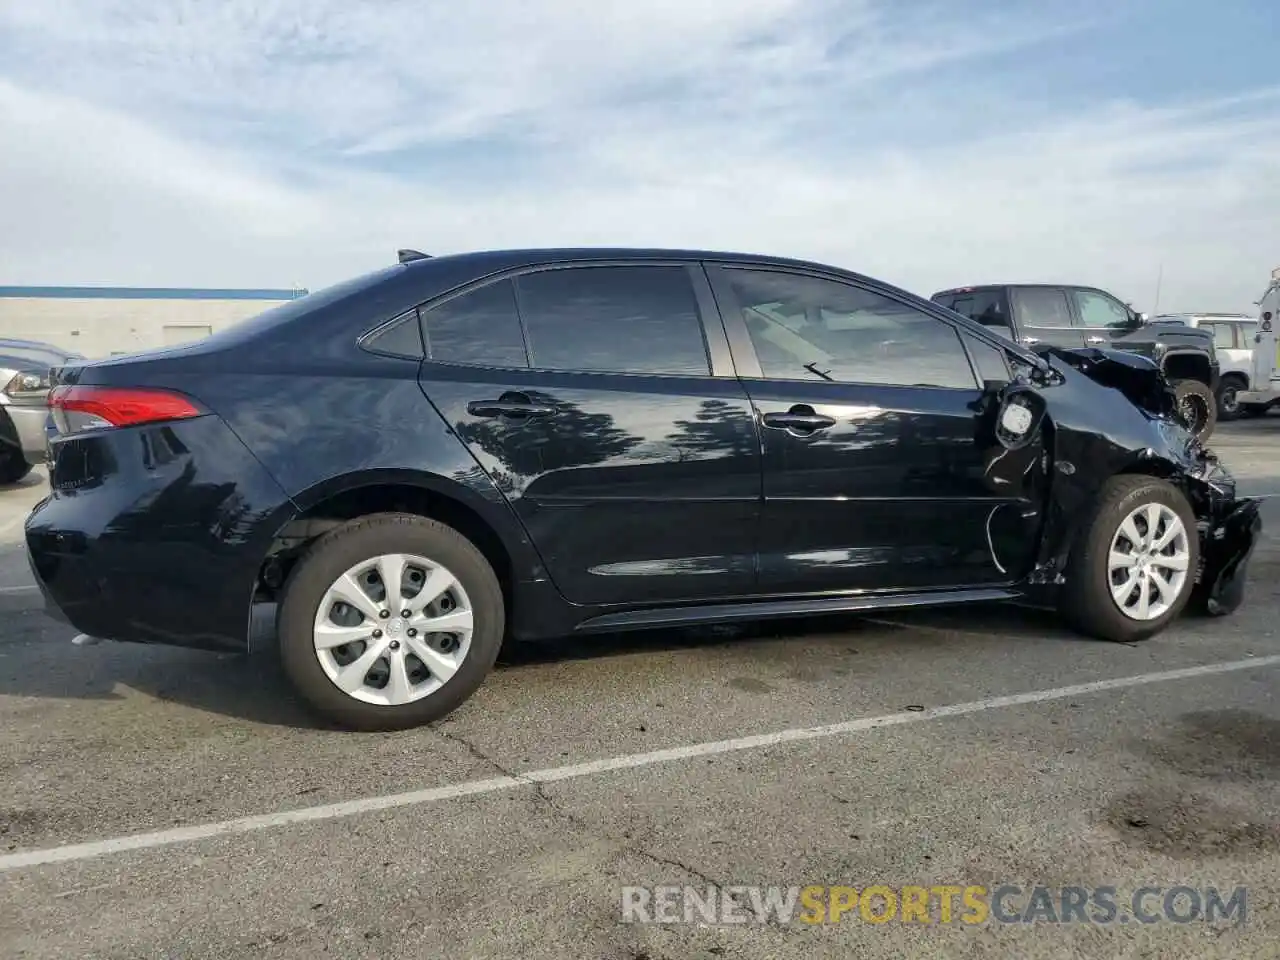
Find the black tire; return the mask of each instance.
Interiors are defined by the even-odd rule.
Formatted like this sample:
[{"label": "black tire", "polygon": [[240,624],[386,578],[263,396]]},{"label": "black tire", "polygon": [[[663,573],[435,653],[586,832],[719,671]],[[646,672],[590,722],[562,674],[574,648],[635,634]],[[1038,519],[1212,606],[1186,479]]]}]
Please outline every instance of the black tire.
[{"label": "black tire", "polygon": [[20,449],[5,449],[0,459],[0,485],[10,485],[18,483],[28,475],[33,468],[32,464],[28,463]]},{"label": "black tire", "polygon": [[1242,377],[1232,374],[1221,377],[1216,400],[1219,422],[1229,422],[1239,419],[1244,413],[1243,406],[1235,399],[1238,392],[1247,389],[1247,381]]},{"label": "black tire", "polygon": [[[406,729],[437,721],[457,708],[479,688],[496,660],[504,635],[506,614],[503,592],[494,571],[481,552],[459,532],[435,520],[408,514],[374,514],[354,520],[318,538],[294,567],[283,590],[278,619],[280,653],[285,673],[304,700],[321,716],[355,730],[378,731]],[[456,673],[439,689],[417,701],[395,706],[377,705],[358,700],[339,689],[324,672],[315,654],[313,628],[316,612],[327,590],[341,574],[361,561],[389,553],[414,554],[441,563],[453,573],[471,600],[474,622],[469,651]]]},{"label": "black tire", "polygon": [[[1207,385],[1196,380],[1181,380],[1174,384],[1176,397],[1180,414],[1191,432],[1201,439],[1206,440],[1213,433],[1218,417],[1217,401]],[[1194,410],[1194,414],[1188,421],[1185,410]]]},{"label": "black tire", "polygon": [[[1191,595],[1200,554],[1195,515],[1185,496],[1170,483],[1153,477],[1138,475],[1123,475],[1113,478],[1104,486],[1090,514],[1081,528],[1082,533],[1072,552],[1066,571],[1066,580],[1059,598],[1059,612],[1068,623],[1081,633],[1100,639],[1122,642],[1137,642],[1157,634],[1182,613]],[[1159,619],[1138,621],[1123,614],[1112,599],[1107,561],[1112,539],[1121,523],[1137,507],[1147,503],[1161,503],[1175,510],[1186,528],[1189,551],[1188,574],[1176,602]]]}]

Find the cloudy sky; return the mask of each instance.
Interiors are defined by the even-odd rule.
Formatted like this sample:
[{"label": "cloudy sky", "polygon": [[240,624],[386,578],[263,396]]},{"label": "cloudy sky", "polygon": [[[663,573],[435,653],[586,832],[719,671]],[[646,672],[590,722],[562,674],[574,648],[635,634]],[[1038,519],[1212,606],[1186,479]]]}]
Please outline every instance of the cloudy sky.
[{"label": "cloudy sky", "polygon": [[1271,0],[678,0],[0,0],[0,283],[318,287],[391,261],[402,245],[439,253],[484,247],[636,244],[744,250],[823,259],[928,293],[949,285],[1006,280],[1062,280],[1100,285],[1151,311],[1163,268],[1159,310],[1248,310],[1280,260],[1280,84]]}]

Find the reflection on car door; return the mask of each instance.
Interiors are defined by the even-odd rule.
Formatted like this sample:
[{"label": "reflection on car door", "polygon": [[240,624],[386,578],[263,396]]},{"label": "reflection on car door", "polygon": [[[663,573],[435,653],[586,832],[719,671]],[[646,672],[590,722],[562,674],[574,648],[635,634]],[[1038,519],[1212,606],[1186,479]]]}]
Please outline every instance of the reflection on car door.
[{"label": "reflection on car door", "polygon": [[768,593],[797,593],[840,590],[936,588],[1008,582],[1029,569],[1040,514],[1027,488],[1016,483],[1002,487],[984,479],[997,453],[982,437],[978,417],[984,397],[957,328],[909,304],[848,281],[777,268],[707,265],[739,368],[763,428],[764,498],[759,545],[760,585]]},{"label": "reflection on car door", "polygon": [[[568,600],[582,604],[715,598],[748,593],[754,588],[754,539],[762,477],[759,441],[748,398],[734,375],[705,276],[698,265],[646,263],[555,267],[497,280],[429,306],[421,312],[428,359],[423,368],[424,391],[512,504],[545,563],[549,577]],[[718,337],[722,367],[712,370],[706,333]]]}]

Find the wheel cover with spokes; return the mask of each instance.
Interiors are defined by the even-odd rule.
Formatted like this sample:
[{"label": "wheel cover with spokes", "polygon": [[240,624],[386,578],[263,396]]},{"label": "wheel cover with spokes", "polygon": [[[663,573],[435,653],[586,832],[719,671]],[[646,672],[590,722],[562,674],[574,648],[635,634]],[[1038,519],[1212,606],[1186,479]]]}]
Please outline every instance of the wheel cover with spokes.
[{"label": "wheel cover with spokes", "polygon": [[414,555],[388,554],[360,562],[339,576],[324,594],[315,616],[313,635],[317,660],[332,683],[349,696],[372,705],[396,706],[417,701],[439,690],[461,667],[469,651],[474,625],[473,609],[464,588],[453,573],[439,563]]},{"label": "wheel cover with spokes", "polygon": [[1161,503],[1148,503],[1133,509],[1120,524],[1112,539],[1108,556],[1108,581],[1113,601],[1124,615],[1138,621],[1156,620],[1168,612],[1182,592],[1188,576],[1191,554],[1187,528],[1175,510]]}]

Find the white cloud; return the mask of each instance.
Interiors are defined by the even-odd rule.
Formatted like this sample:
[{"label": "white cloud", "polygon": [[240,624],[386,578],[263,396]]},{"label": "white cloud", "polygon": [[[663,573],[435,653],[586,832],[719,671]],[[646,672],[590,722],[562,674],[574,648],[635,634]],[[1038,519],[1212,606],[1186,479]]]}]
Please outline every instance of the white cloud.
[{"label": "white cloud", "polygon": [[1,7],[0,122],[7,148],[0,152],[0,282],[319,286],[388,261],[400,245],[436,251],[519,245],[643,244],[743,249],[825,259],[928,293],[947,285],[996,279],[1062,279],[1099,284],[1149,310],[1163,263],[1162,310],[1247,308],[1280,258],[1280,121],[1277,91],[1247,91],[1237,99],[1159,107],[1099,101],[1066,115],[1046,113],[1034,92],[1003,83],[994,58],[1083,28],[1092,22],[1032,4],[1002,20],[874,0],[744,0],[731,4],[569,2],[379,3],[52,0]]}]

